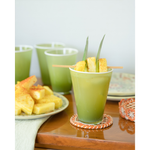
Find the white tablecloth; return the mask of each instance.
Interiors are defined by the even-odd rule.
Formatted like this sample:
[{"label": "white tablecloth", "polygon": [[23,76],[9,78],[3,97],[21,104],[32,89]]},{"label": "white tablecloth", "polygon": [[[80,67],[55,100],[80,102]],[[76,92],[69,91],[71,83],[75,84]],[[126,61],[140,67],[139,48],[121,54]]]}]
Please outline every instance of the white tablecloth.
[{"label": "white tablecloth", "polygon": [[27,120],[15,120],[15,150],[34,150],[35,141],[38,130],[40,127],[50,116],[42,118],[39,119]]}]

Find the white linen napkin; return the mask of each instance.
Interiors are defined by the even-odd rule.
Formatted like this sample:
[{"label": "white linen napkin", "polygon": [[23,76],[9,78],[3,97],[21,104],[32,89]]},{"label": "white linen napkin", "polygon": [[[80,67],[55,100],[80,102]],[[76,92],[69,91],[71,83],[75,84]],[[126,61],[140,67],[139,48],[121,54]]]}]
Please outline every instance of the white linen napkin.
[{"label": "white linen napkin", "polygon": [[40,127],[50,116],[42,118],[38,119],[24,120],[15,120],[15,150],[34,150],[35,141],[38,130]]}]

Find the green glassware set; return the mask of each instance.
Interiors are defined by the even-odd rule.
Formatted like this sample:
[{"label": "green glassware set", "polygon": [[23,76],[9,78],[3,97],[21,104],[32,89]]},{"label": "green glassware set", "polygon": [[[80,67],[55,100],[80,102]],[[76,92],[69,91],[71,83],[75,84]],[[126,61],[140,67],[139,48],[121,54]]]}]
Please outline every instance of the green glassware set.
[{"label": "green glassware set", "polygon": [[[70,94],[73,88],[78,117],[79,121],[90,124],[97,124],[101,122],[103,118],[103,115],[108,93],[109,85],[111,77],[113,70],[109,68],[107,72],[98,72],[99,65],[98,60],[100,57],[100,53],[105,35],[104,35],[101,41],[98,51],[96,59],[96,72],[87,72],[87,65],[85,68],[85,72],[77,71],[71,68],[52,67],[52,65],[75,65],[77,58],[78,50],[71,48],[66,48],[63,43],[59,43],[41,44],[35,45],[35,47],[37,54],[40,68],[42,81],[44,85],[50,85],[53,91],[62,94]],[[21,47],[16,45],[15,50],[15,85],[19,81],[29,77],[30,67],[33,48],[34,47],[28,46]],[[85,48],[82,61],[86,61],[87,57],[88,47],[88,38],[87,36]]]}]

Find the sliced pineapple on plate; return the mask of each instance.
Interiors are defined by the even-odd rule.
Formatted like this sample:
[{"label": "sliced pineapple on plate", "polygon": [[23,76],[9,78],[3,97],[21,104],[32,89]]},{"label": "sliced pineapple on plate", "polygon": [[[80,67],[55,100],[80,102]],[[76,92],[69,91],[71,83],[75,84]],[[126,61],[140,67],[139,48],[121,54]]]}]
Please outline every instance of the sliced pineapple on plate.
[{"label": "sliced pineapple on plate", "polygon": [[36,76],[34,75],[32,76],[31,76],[23,80],[15,85],[15,90],[21,87],[23,87],[27,89],[28,89],[33,85],[34,85],[37,80]]},{"label": "sliced pineapple on plate", "polygon": [[54,95],[45,95],[43,99],[37,100],[34,102],[37,104],[50,102],[54,102],[55,104],[55,109],[57,109],[61,107],[63,103],[62,99]]},{"label": "sliced pineapple on plate", "polygon": [[19,81],[17,81],[17,84],[21,82]]},{"label": "sliced pineapple on plate", "polygon": [[45,95],[45,88],[43,86],[39,85],[35,86],[32,86],[29,90],[30,94],[32,97],[33,98],[37,100],[38,100],[44,97]]},{"label": "sliced pineapple on plate", "polygon": [[33,114],[37,114],[37,115],[50,112],[50,111],[54,111],[55,109],[55,103],[53,102],[49,102],[45,103],[35,104],[33,108]]},{"label": "sliced pineapple on plate", "polygon": [[23,93],[15,95],[15,104],[19,107],[20,107],[22,111],[29,115],[31,115],[33,110],[34,102],[34,101],[30,95],[31,94],[21,94]]},{"label": "sliced pineapple on plate", "polygon": [[19,80],[15,86],[15,114],[16,116],[21,114],[21,112],[23,112],[27,115],[31,115],[33,114],[37,115],[47,113],[55,110],[61,107],[63,103],[62,99],[54,95],[53,91],[47,86],[43,86],[39,85],[35,86],[34,84],[36,81],[37,80],[35,76],[32,76],[20,82]]},{"label": "sliced pineapple on plate", "polygon": [[53,91],[47,86],[43,86],[43,87],[45,90],[45,95],[53,95]]},{"label": "sliced pineapple on plate", "polygon": [[15,97],[22,96],[25,94],[29,94],[29,91],[26,89],[22,87],[21,87],[15,90]]},{"label": "sliced pineapple on plate", "polygon": [[21,108],[19,107],[15,104],[15,115],[20,115],[21,113]]}]

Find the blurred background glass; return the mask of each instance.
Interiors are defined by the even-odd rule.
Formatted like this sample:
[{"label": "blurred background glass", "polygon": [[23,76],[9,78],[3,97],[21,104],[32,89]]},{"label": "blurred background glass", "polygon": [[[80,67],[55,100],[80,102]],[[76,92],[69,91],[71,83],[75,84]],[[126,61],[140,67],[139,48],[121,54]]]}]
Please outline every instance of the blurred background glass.
[{"label": "blurred background glass", "polygon": [[69,68],[55,67],[51,66],[54,65],[75,65],[76,63],[77,56],[78,52],[78,50],[71,48],[57,48],[45,51],[46,58],[48,69],[49,74],[51,83],[52,89],[54,92],[57,92],[61,94],[69,94],[71,92],[72,88],[72,84],[71,77],[70,73]]},{"label": "blurred background glass", "polygon": [[28,76],[29,78],[30,72],[31,61],[33,48],[32,46],[22,45],[17,45],[19,46],[15,46],[15,83],[16,85],[17,81],[21,81],[27,78]]},{"label": "blurred background glass", "polygon": [[39,44],[35,45],[35,48],[37,53],[39,65],[40,66],[40,70],[42,81],[44,85],[51,85],[50,78],[47,66],[45,53],[44,52],[49,49],[52,48],[61,48],[65,47],[65,44],[64,43],[52,42],[51,43],[43,44]]}]

